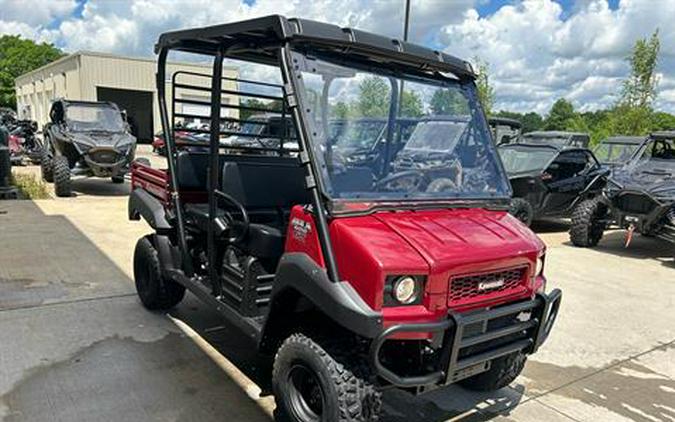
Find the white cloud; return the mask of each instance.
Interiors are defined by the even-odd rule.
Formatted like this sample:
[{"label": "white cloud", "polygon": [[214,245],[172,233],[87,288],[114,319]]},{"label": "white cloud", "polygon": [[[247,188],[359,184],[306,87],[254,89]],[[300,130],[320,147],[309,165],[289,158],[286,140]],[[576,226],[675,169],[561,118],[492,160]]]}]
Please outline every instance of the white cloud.
[{"label": "white cloud", "polygon": [[[490,63],[497,90],[497,108],[545,112],[557,98],[566,97],[582,110],[590,110],[607,106],[616,100],[613,96],[619,89],[621,80],[629,71],[624,60],[636,39],[650,35],[658,27],[660,31],[662,50],[660,71],[669,75],[675,74],[675,29],[672,23],[675,11],[675,0],[622,0],[617,10],[611,10],[605,0],[586,0],[577,4],[573,14],[565,17],[561,5],[551,0],[525,0],[512,5],[504,6],[491,16],[479,17],[475,10],[466,11],[462,23],[449,25],[443,27],[441,39],[448,52],[468,57],[479,56]],[[657,104],[670,111],[675,111],[675,103],[668,92]]]},{"label": "white cloud", "polygon": [[54,20],[64,18],[70,16],[77,6],[76,0],[0,0],[0,16],[3,21],[13,21],[22,23],[33,26],[46,26]]},{"label": "white cloud", "polygon": [[[544,113],[557,98],[566,97],[582,110],[592,110],[612,103],[621,81],[629,71],[624,59],[637,38],[647,36],[659,27],[662,47],[660,95],[657,106],[675,113],[675,27],[672,23],[675,11],[675,0],[621,0],[616,10],[610,9],[606,0],[577,0],[572,10],[565,13],[560,5],[552,0],[512,0],[491,15],[481,17],[475,9],[487,0],[412,0],[411,40],[432,45],[463,58],[478,56],[489,62],[497,96],[497,108]],[[280,14],[320,20],[394,36],[401,36],[404,10],[404,0],[256,0],[252,6],[236,0],[131,0],[125,1],[87,0],[80,16],[72,16],[76,0],[0,0],[0,31],[53,42],[67,51],[86,49],[133,55],[150,55],[159,34],[169,30],[228,22],[271,14]]]}]

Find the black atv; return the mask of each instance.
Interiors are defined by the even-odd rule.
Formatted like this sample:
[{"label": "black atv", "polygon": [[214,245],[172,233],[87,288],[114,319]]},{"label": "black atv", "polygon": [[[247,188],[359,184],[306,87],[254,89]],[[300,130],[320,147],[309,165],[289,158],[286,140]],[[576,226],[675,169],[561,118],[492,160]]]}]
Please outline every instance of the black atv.
[{"label": "black atv", "polygon": [[603,195],[580,203],[574,211],[570,233],[570,239],[575,246],[590,247],[597,245],[602,237],[604,230],[610,226],[616,226],[627,230],[626,245],[628,245],[635,231],[643,235],[661,238],[675,244],[675,131],[653,133],[646,138],[633,158],[623,167],[615,171]]},{"label": "black atv", "polygon": [[601,193],[606,184],[609,171],[601,166],[591,151],[584,148],[557,146],[550,144],[541,144],[537,145],[521,143],[500,146],[498,150],[509,177],[513,192],[510,213],[529,226],[533,220],[548,217],[568,217],[577,203],[596,196]]},{"label": "black atv", "polygon": [[43,127],[44,145],[41,163],[43,180],[54,183],[57,196],[71,196],[71,176],[79,175],[83,176],[110,177],[114,183],[123,183],[125,174],[129,171],[130,165],[134,158],[136,146],[136,139],[130,133],[128,125],[116,104],[109,102],[72,101],[61,99],[52,104],[50,115],[51,122]]}]

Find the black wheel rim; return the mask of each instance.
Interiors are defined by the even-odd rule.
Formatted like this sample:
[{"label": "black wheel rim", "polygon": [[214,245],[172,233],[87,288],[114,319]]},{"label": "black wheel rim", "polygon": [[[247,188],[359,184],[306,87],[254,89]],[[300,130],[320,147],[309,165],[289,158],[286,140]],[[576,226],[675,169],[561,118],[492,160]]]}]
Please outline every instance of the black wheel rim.
[{"label": "black wheel rim", "polygon": [[317,375],[305,365],[300,363],[295,363],[289,372],[288,381],[290,409],[296,419],[305,422],[317,422],[321,420],[325,403],[325,396]]}]

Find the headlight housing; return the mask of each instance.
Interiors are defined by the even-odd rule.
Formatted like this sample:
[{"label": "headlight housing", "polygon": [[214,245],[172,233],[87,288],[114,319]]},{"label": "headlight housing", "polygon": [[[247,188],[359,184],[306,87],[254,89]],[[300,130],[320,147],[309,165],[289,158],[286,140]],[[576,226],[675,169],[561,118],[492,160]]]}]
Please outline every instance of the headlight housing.
[{"label": "headlight housing", "polygon": [[544,253],[537,258],[534,276],[537,277],[543,275],[545,257]]},{"label": "headlight housing", "polygon": [[420,304],[422,299],[423,285],[424,277],[420,276],[404,275],[388,276],[385,285],[384,300],[383,302],[384,306],[395,306]]}]

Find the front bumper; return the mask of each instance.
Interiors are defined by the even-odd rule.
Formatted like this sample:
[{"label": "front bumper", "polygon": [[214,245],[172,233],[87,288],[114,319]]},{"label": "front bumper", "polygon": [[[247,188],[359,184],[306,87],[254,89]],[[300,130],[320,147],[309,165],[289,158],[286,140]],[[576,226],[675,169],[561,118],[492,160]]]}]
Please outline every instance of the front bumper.
[{"label": "front bumper", "polygon": [[[547,338],[557,317],[562,295],[560,289],[555,289],[549,294],[538,294],[534,299],[479,312],[460,315],[451,312],[446,320],[434,323],[404,324],[392,326],[386,329],[373,340],[370,347],[370,362],[377,375],[397,387],[413,387],[448,384],[487,370],[491,360],[517,352],[534,353]],[[441,349],[439,367],[444,368],[427,374],[412,376],[401,376],[388,368],[381,362],[380,351],[385,341],[395,334],[415,332],[444,333]],[[510,316],[517,316],[523,313],[530,313],[530,319],[490,330],[490,321]],[[475,353],[465,353],[479,346],[500,340],[506,340],[520,334],[515,340]],[[483,326],[479,334],[475,333],[475,326]],[[473,333],[469,336],[465,335],[465,330]]]},{"label": "front bumper", "polygon": [[134,149],[122,151],[112,148],[92,148],[83,154],[83,158],[88,168],[94,176],[100,177],[119,176],[123,175],[129,171],[130,165],[134,157]]}]

